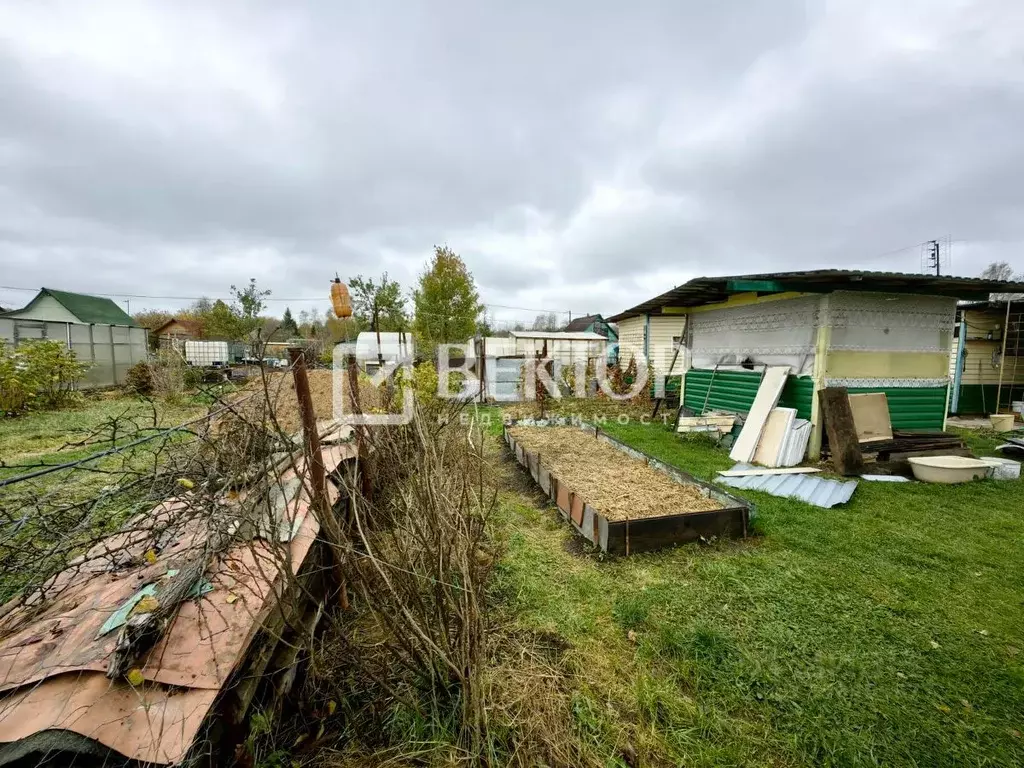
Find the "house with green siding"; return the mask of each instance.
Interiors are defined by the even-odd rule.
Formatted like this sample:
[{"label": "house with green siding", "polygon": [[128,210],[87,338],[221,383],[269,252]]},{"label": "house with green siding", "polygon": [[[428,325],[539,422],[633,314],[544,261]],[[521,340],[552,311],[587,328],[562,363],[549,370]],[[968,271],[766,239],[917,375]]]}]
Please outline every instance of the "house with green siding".
[{"label": "house with green siding", "polygon": [[1024,292],[1024,285],[970,278],[839,270],[818,270],[725,277],[698,277],[608,319],[618,324],[621,339],[629,339],[658,370],[668,370],[680,379],[682,405],[697,412],[713,409],[748,412],[766,366],[787,365],[791,372],[780,402],[812,422],[810,457],[819,456],[823,429],[817,392],[825,386],[845,386],[851,393],[885,392],[893,425],[896,429],[943,430],[950,390],[950,361],[958,300],[987,300],[990,293]]}]

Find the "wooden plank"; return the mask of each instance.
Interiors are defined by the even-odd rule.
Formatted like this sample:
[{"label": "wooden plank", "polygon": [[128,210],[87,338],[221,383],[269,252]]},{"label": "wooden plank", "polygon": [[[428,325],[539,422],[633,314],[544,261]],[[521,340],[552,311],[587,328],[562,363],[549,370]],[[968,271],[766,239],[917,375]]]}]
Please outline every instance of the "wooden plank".
[{"label": "wooden plank", "polygon": [[748,462],[752,459],[766,421],[778,402],[790,370],[789,366],[773,366],[767,368],[744,425],[730,453],[730,457],[735,461]]},{"label": "wooden plank", "polygon": [[825,428],[828,436],[831,459],[837,473],[844,475],[860,475],[863,471],[863,461],[849,400],[848,392],[845,387],[827,387],[819,391],[820,399]]},{"label": "wooden plank", "polygon": [[783,447],[786,445],[788,436],[797,414],[796,409],[788,408],[776,408],[771,411],[766,422],[753,457],[753,462],[768,467],[779,467]]},{"label": "wooden plank", "polygon": [[893,433],[886,394],[880,392],[849,395],[849,402],[859,442],[866,443],[893,439]]},{"label": "wooden plank", "polygon": [[613,555],[625,555],[659,550],[669,546],[714,538],[741,538],[746,535],[749,511],[745,508],[727,508],[708,512],[680,514],[663,517],[607,522],[607,540],[602,533],[602,550]]},{"label": "wooden plank", "polygon": [[787,467],[783,468],[757,468],[737,470],[729,470],[719,471],[717,475],[728,477],[767,475],[800,474],[819,473],[821,469],[810,467]]}]

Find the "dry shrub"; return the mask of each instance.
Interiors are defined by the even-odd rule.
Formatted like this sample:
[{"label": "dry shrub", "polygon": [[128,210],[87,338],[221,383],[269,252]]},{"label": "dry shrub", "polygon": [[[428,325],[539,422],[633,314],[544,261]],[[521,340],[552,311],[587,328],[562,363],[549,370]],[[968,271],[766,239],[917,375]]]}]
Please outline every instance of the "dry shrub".
[{"label": "dry shrub", "polygon": [[[561,649],[547,639],[503,631],[488,608],[488,581],[498,553],[488,534],[487,521],[496,497],[480,434],[460,425],[460,404],[437,399],[417,405],[416,417],[410,425],[371,429],[362,434],[365,455],[375,456],[369,484],[351,478],[345,575],[353,598],[351,610],[338,612],[314,651],[297,717],[281,725],[274,738],[277,745],[301,744],[289,759],[328,765],[588,765],[573,736],[570,700],[559,665]],[[324,723],[325,713],[335,713],[332,722]]]}]

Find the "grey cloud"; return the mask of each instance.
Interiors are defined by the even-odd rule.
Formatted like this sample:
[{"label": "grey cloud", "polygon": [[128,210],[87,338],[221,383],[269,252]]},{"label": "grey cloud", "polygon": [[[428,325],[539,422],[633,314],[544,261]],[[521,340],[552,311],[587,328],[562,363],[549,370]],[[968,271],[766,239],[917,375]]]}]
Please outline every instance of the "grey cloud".
[{"label": "grey cloud", "polygon": [[[825,266],[916,269],[917,252],[872,258],[895,248],[946,234],[965,241],[956,270],[976,274],[985,259],[1008,259],[1022,269],[1024,148],[1015,134],[1024,117],[1023,29],[1013,3],[991,3],[986,10],[857,3],[810,7],[801,2],[493,4],[454,2],[270,4],[249,3],[104,4],[100,32],[74,3],[51,10],[26,2],[0,11],[0,152],[0,284],[38,285],[55,281],[70,289],[167,295],[222,294],[229,284],[255,275],[281,298],[320,295],[329,276],[387,271],[410,287],[436,243],[462,253],[489,303],[613,313],[693,275]],[[152,57],[141,46],[156,33]]]}]

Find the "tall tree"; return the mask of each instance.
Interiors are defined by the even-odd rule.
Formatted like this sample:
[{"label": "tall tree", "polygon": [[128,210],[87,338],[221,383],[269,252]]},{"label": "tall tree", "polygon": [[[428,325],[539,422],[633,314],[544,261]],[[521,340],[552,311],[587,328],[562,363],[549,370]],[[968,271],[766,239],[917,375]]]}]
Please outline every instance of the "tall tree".
[{"label": "tall tree", "polygon": [[385,271],[377,282],[359,275],[349,281],[349,286],[354,316],[362,326],[381,332],[406,330],[409,325],[405,307],[405,300],[399,284],[391,279]]},{"label": "tall tree", "polygon": [[245,334],[241,320],[236,311],[222,300],[217,299],[203,319],[204,338],[235,341],[241,339]]},{"label": "tall tree", "polygon": [[413,294],[415,309],[414,330],[420,344],[429,348],[442,343],[463,343],[473,336],[477,328],[477,322],[484,309],[472,276],[459,256],[447,247],[435,246],[433,258],[420,278],[418,287]]},{"label": "tall tree", "polygon": [[132,317],[136,324],[144,328],[151,330],[155,330],[173,318],[171,313],[161,310],[146,309],[132,314]]},{"label": "tall tree", "polygon": [[1002,261],[1000,262],[993,262],[986,266],[980,275],[980,278],[997,281],[1007,281],[1012,280],[1014,276],[1012,268],[1008,262]]},{"label": "tall tree", "polygon": [[[1024,281],[1024,274],[1019,274],[1015,275],[1012,268],[1008,262],[1003,261],[990,263],[980,274],[980,278],[996,281]],[[998,302],[1011,301],[1017,301],[1024,297],[1024,295],[1017,293],[994,293],[989,296],[990,301]]]},{"label": "tall tree", "polygon": [[270,289],[260,290],[255,278],[250,278],[249,283],[240,289],[234,285],[230,286],[233,296],[233,310],[238,319],[238,325],[240,333],[239,338],[247,338],[255,333],[262,325],[262,320],[260,316],[266,305],[265,299],[272,294]]},{"label": "tall tree", "polygon": [[289,307],[286,307],[280,325],[280,331],[287,337],[293,337],[298,335],[298,326],[293,317]]}]

